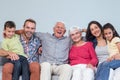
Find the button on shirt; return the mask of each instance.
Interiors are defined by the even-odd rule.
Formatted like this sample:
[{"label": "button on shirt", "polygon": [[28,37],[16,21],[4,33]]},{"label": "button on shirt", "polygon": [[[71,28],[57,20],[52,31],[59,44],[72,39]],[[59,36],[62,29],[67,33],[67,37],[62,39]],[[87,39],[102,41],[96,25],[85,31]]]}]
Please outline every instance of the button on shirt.
[{"label": "button on shirt", "polygon": [[36,62],[37,61],[38,63],[39,59],[39,54],[37,53],[38,49],[41,44],[39,38],[33,35],[27,44],[26,42],[22,35],[20,36],[20,40],[23,46],[25,54],[27,54],[28,58],[28,62]]},{"label": "button on shirt", "polygon": [[59,39],[55,37],[55,36],[48,33],[44,33],[38,32],[40,33],[36,33],[36,37],[37,35],[40,39],[42,44],[42,53],[40,58],[40,62],[48,62],[52,64],[58,64],[56,65],[68,63],[68,57],[70,45],[70,38],[69,37],[65,37],[59,38]]}]

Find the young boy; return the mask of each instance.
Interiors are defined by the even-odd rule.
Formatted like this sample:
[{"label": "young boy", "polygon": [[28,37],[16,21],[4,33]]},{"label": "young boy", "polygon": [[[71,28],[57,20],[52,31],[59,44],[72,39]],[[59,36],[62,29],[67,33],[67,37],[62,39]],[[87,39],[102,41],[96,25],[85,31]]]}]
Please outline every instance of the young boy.
[{"label": "young boy", "polygon": [[30,72],[29,74],[29,65],[27,60],[27,56],[24,52],[24,50],[21,44],[19,39],[19,35],[15,34],[16,27],[14,22],[12,21],[7,21],[6,23],[5,21],[4,28],[4,39],[2,43],[2,49],[16,53],[19,57],[19,59],[18,60],[14,60],[8,59],[8,62],[12,63],[13,65],[14,63],[13,77],[12,76],[13,79],[11,80],[19,80],[19,77],[22,73],[22,80],[29,80],[30,79],[29,76]]}]

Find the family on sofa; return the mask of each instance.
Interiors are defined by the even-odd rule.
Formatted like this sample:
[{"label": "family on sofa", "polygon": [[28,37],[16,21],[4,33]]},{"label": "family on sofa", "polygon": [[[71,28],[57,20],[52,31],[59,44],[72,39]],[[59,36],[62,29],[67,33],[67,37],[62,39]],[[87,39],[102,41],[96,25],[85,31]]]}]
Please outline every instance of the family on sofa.
[{"label": "family on sofa", "polygon": [[[120,41],[119,36],[113,26],[109,23],[108,23],[103,26],[111,26],[103,30],[103,29],[100,23],[96,21],[91,21],[88,25],[88,27],[86,31],[86,42],[82,37],[82,31],[79,27],[73,26],[75,27],[70,28],[68,37],[64,35],[66,31],[65,24],[62,22],[57,22],[53,28],[53,34],[37,32],[35,32],[36,28],[36,22],[32,19],[26,19],[24,23],[23,28],[22,30],[14,31],[16,30],[8,26],[8,30],[4,29],[4,38],[3,42],[6,39],[12,40],[14,44],[14,40],[12,36],[13,36],[17,34],[17,37],[20,41],[23,47],[24,52],[23,55],[22,55],[18,52],[14,50],[18,48],[18,46],[9,43],[12,43],[8,41],[6,45],[8,45],[9,44],[13,46],[6,46],[6,48],[2,47],[0,50],[0,56],[6,57],[9,61],[3,65],[2,72],[2,80],[18,80],[19,76],[22,75],[22,80],[74,80],[119,80],[120,78],[117,73],[120,66],[119,61],[120,63],[120,53],[119,55],[120,49]],[[110,56],[110,54],[108,48],[112,46],[114,46],[117,51],[113,53],[115,55]],[[23,65],[24,61],[24,60],[28,62],[28,69],[25,71],[29,73],[25,73],[23,69],[25,65]],[[25,54],[25,59],[20,61],[21,57],[22,56],[24,56]],[[106,71],[107,75],[103,74],[104,70]],[[114,71],[114,75],[110,75],[113,73]],[[10,26],[14,26],[12,25],[7,25]],[[113,39],[117,37],[117,39]],[[19,60],[19,64],[18,66],[18,62]],[[13,73],[15,72],[16,74]]]}]

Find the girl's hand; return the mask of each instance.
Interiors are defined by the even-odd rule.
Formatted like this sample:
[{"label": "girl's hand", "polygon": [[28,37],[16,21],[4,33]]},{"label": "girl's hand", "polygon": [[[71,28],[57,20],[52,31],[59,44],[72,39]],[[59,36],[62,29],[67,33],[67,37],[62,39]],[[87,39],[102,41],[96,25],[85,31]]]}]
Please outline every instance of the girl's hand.
[{"label": "girl's hand", "polygon": [[114,57],[115,60],[120,60],[120,54],[116,54]]},{"label": "girl's hand", "polygon": [[113,57],[110,57],[106,60],[109,62],[115,59],[115,56],[111,56]]}]

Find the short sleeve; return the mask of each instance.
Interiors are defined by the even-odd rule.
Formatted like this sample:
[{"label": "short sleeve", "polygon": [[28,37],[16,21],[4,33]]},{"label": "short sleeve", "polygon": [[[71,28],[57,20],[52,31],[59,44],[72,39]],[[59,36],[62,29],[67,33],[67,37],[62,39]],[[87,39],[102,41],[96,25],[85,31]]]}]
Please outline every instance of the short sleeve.
[{"label": "short sleeve", "polygon": [[116,38],[113,38],[112,42],[116,44],[116,43],[120,42],[120,38],[118,37],[114,37]]},{"label": "short sleeve", "polygon": [[8,50],[8,47],[6,41],[4,40],[1,44],[2,49],[7,50]]}]

